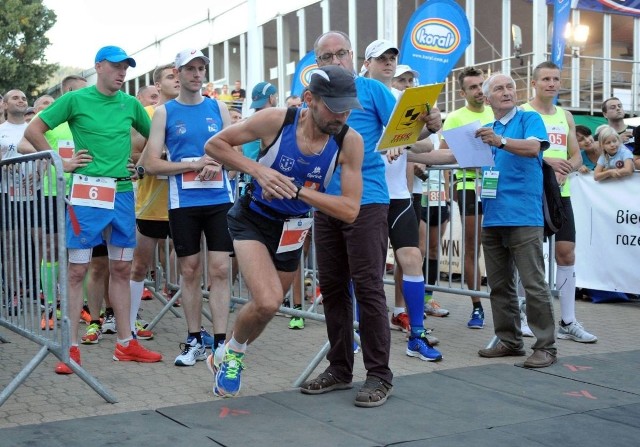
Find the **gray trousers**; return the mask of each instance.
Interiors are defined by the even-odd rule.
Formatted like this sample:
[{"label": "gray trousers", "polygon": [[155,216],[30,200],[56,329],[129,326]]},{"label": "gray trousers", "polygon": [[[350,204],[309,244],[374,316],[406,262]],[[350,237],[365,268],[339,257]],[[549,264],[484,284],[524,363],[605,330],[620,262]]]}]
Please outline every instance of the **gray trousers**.
[{"label": "gray trousers", "polygon": [[516,268],[519,273],[526,294],[526,312],[529,325],[536,338],[533,349],[544,349],[556,354],[555,340],[556,334],[551,292],[545,279],[543,252],[543,227],[483,227],[482,232],[482,242],[488,282],[491,289],[490,295],[495,333],[504,345],[513,350],[522,349],[524,345],[521,331],[516,279]]}]

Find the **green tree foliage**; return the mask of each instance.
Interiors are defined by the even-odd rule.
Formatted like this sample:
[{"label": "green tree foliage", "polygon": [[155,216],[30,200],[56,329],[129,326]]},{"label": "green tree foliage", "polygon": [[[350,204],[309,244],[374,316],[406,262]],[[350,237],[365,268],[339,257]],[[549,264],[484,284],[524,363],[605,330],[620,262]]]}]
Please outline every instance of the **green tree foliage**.
[{"label": "green tree foliage", "polygon": [[30,102],[40,93],[39,89],[58,68],[57,64],[46,64],[45,51],[50,42],[45,33],[56,23],[56,13],[44,6],[42,0],[1,0],[2,6],[0,13],[0,93],[16,88],[25,92]]}]

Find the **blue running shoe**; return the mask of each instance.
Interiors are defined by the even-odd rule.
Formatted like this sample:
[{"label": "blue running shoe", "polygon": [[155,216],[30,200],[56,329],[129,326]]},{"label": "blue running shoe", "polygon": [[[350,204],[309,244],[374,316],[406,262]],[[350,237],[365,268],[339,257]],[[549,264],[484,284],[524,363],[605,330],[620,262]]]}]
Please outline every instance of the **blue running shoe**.
[{"label": "blue running shoe", "polygon": [[427,335],[424,331],[420,336],[410,336],[409,339],[406,352],[407,356],[413,357],[417,357],[424,361],[439,361],[443,358],[442,354],[427,341]]},{"label": "blue running shoe", "polygon": [[201,327],[201,336],[203,344],[205,348],[209,348],[213,350],[214,338],[214,337],[205,330],[204,327]]},{"label": "blue running shoe", "polygon": [[206,362],[208,368],[211,372],[213,376],[213,391],[214,395],[218,395],[217,391],[216,382],[216,377],[223,359],[225,349],[224,343],[220,343],[217,349],[213,350],[211,354],[207,357]]},{"label": "blue running shoe", "polygon": [[484,313],[482,310],[478,309],[474,309],[472,313],[469,321],[467,324],[468,328],[475,329],[480,329],[484,327]]},{"label": "blue running shoe", "polygon": [[[208,363],[212,363],[212,370],[216,371],[214,389],[214,394],[220,397],[234,397],[238,395],[241,387],[241,373],[244,368],[243,361],[244,353],[239,353],[228,349],[227,345],[222,345],[217,348],[212,358]],[[217,359],[222,358],[218,365]]]}]

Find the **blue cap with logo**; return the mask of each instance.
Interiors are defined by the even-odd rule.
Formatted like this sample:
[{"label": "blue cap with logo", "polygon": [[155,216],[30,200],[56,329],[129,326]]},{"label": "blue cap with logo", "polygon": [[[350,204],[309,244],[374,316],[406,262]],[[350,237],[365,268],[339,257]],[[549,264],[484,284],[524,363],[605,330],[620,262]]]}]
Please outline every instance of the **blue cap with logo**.
[{"label": "blue cap with logo", "polygon": [[132,57],[128,56],[126,52],[122,48],[115,46],[105,46],[100,49],[97,53],[95,59],[96,63],[106,60],[110,62],[117,63],[121,62],[126,60],[131,68],[136,66],[136,61]]},{"label": "blue cap with logo", "polygon": [[266,82],[260,82],[253,88],[252,93],[252,102],[250,108],[258,109],[262,108],[266,105],[269,100],[269,96],[277,94],[277,90],[275,86],[270,83]]}]

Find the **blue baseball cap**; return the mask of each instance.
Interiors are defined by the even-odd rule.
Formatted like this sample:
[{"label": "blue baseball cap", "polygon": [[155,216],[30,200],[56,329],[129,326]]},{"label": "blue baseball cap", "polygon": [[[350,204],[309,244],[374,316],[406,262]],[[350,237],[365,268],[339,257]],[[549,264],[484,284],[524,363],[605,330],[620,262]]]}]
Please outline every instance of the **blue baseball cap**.
[{"label": "blue baseball cap", "polygon": [[260,82],[253,88],[252,93],[252,102],[249,108],[258,109],[263,108],[268,102],[271,95],[277,94],[277,88],[270,83],[266,82]]},{"label": "blue baseball cap", "polygon": [[95,64],[104,60],[115,63],[121,62],[126,60],[131,68],[136,66],[136,61],[125,52],[122,48],[114,46],[105,46],[100,49],[97,53],[95,59]]}]

